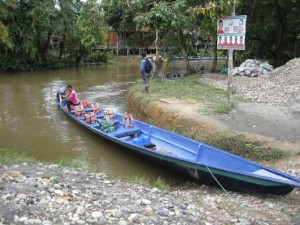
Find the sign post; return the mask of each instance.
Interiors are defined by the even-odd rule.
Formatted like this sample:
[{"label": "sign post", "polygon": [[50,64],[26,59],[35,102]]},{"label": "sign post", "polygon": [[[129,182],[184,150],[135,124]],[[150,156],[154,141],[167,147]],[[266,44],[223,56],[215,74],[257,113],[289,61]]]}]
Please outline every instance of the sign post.
[{"label": "sign post", "polygon": [[246,21],[247,15],[235,16],[235,6],[233,6],[232,12],[232,16],[223,17],[218,19],[217,30],[217,36],[218,34],[217,41],[218,41],[217,45],[217,49],[228,50],[228,74],[227,91],[228,103],[227,101],[228,108],[233,108],[232,91],[231,85],[232,85],[233,62],[233,50],[245,50],[245,43],[246,25]]},{"label": "sign post", "polygon": [[246,15],[242,15],[240,16],[231,16],[223,17],[218,19],[218,31],[217,29],[218,40],[217,49],[224,50],[245,50],[245,44],[246,24],[246,20],[247,16]]}]

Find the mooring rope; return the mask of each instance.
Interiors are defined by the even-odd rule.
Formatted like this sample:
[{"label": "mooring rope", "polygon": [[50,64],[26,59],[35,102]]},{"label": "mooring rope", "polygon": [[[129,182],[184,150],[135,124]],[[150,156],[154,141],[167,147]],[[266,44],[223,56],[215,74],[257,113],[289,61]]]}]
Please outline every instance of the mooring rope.
[{"label": "mooring rope", "polygon": [[206,167],[212,176],[218,184],[224,191],[227,195],[231,196],[226,190],[220,183],[214,175],[206,164],[205,165]]}]

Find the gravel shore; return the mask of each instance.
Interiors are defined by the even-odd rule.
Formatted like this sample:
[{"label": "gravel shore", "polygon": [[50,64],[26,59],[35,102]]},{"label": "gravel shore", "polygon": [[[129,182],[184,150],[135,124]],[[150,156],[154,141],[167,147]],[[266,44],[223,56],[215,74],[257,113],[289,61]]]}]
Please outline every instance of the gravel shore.
[{"label": "gravel shore", "polygon": [[[177,224],[194,224],[213,225],[228,224],[241,225],[300,224],[300,190],[296,189],[287,196],[276,196],[252,195],[233,192],[226,193],[220,189],[205,185],[193,184],[189,187],[174,187],[170,190],[164,191],[154,188],[148,188],[141,185],[110,179],[104,174],[96,173],[87,173],[77,169],[62,167],[55,165],[23,163],[19,165],[0,166],[0,224],[41,224],[45,225],[58,224],[116,224],[120,225],[133,224]],[[292,170],[288,169],[285,171],[295,175],[300,175],[300,170]],[[291,164],[286,163],[286,168],[291,168]],[[299,162],[295,167],[300,168]]]}]

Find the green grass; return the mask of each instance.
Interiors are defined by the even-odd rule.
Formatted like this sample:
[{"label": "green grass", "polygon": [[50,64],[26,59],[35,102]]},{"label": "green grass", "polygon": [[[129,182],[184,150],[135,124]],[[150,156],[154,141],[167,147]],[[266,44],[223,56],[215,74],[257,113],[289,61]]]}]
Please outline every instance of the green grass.
[{"label": "green grass", "polygon": [[[228,107],[226,103],[227,101],[227,92],[222,89],[213,86],[208,84],[201,81],[201,77],[197,75],[192,75],[185,77],[181,78],[167,79],[163,80],[156,78],[151,79],[150,88],[150,95],[145,95],[144,100],[151,102],[158,101],[162,99],[173,98],[181,99],[183,100],[190,99],[206,103],[206,109],[203,109],[210,113],[228,113],[232,108]],[[143,84],[140,78],[132,87],[132,91],[136,91],[140,92],[143,88]],[[237,96],[234,96],[235,107],[237,103],[243,101],[247,101],[247,100]],[[233,86],[233,94],[237,93],[237,89]]]},{"label": "green grass", "polygon": [[169,188],[169,186],[164,179],[163,179],[159,176],[157,179],[153,180],[151,184],[149,185],[153,188],[157,188],[161,190],[165,190]]},{"label": "green grass", "polygon": [[147,178],[143,175],[134,175],[128,182],[136,184],[139,184],[144,185],[150,188],[157,188],[161,190],[165,190],[169,189],[169,186],[165,180],[159,176],[158,178],[152,180],[148,178]]},{"label": "green grass", "polygon": [[[26,156],[25,154],[19,153],[15,151],[7,149],[0,149],[0,165],[5,165],[18,164],[26,162],[32,163],[36,163],[39,162],[31,157]],[[44,162],[47,164],[56,164],[60,166],[62,166],[74,168],[80,168],[85,170],[86,171],[92,171],[95,169],[86,166],[84,162],[82,161],[75,161],[67,158],[63,158],[59,160]]]},{"label": "green grass", "polygon": [[280,149],[275,148],[263,147],[263,143],[256,141],[252,141],[246,138],[242,135],[232,134],[222,134],[216,135],[206,137],[205,143],[209,144],[216,147],[232,153],[252,160],[259,161],[277,161],[284,158],[288,156],[286,152]]},{"label": "green grass", "polygon": [[77,161],[71,160],[67,158],[63,158],[57,161],[52,161],[55,163],[59,165],[60,166],[62,166],[74,168],[84,168],[85,166],[83,162],[81,161]]},{"label": "green grass", "polygon": [[4,165],[17,164],[25,162],[37,162],[34,159],[24,155],[11,150],[5,149],[0,149],[0,165]]},{"label": "green grass", "polygon": [[[198,76],[190,76],[182,78],[170,79],[161,80],[156,78],[152,79],[150,85],[151,95],[147,95],[146,98],[150,100],[158,100],[162,98],[169,98],[171,97],[181,99],[190,99],[201,100],[214,99],[219,96],[226,97],[226,93],[224,90],[216,88],[212,86],[202,82]],[[134,90],[138,91],[143,89],[143,84],[141,80],[138,80],[133,86]]]},{"label": "green grass", "polygon": [[226,103],[228,102],[223,101],[219,101],[219,102],[213,105],[210,110],[211,110],[212,113],[219,114],[228,114],[231,110],[236,108],[238,103],[234,102],[232,107],[231,107]]},{"label": "green grass", "polygon": [[131,178],[132,179],[128,181],[131,183],[138,184],[142,184],[148,186],[149,186],[150,182],[149,183],[149,179],[144,176],[136,175],[135,175]]}]

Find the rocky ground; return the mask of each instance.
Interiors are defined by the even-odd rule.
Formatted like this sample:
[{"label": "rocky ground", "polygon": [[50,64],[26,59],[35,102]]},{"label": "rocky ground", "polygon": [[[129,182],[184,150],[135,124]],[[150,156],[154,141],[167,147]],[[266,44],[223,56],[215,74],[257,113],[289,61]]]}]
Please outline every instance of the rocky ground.
[{"label": "rocky ground", "polygon": [[[274,70],[266,75],[261,75],[257,77],[235,76],[233,78],[233,85],[237,90],[237,94],[243,97],[250,99],[251,103],[239,103],[237,109],[226,115],[218,115],[213,117],[223,123],[233,130],[258,134],[273,138],[276,140],[285,141],[296,144],[300,146],[300,73],[300,58],[295,58],[284,65]],[[223,89],[227,89],[227,80],[226,76],[218,74],[212,74],[204,76],[203,81]]]},{"label": "rocky ground", "polygon": [[[178,187],[167,191],[162,191],[156,188],[150,189],[142,185],[132,184],[116,180],[108,179],[105,174],[93,173],[87,173],[77,169],[59,167],[55,165],[33,164],[24,163],[20,165],[1,166],[0,189],[0,224],[41,224],[45,225],[58,224],[116,224],[120,225],[133,224],[195,224],[212,225],[227,224],[242,225],[251,224],[255,225],[282,224],[300,224],[300,192],[298,188],[286,196],[269,196],[251,195],[232,192],[225,193],[222,189],[201,185],[182,188]],[[286,163],[287,172],[289,167]],[[291,172],[296,173],[296,170]]]},{"label": "rocky ground", "polygon": [[[155,188],[151,189],[141,185],[110,179],[105,174],[93,173],[87,173],[77,169],[59,167],[55,165],[23,163],[19,165],[0,166],[0,224],[42,224],[46,225],[55,224],[125,224],[182,224],[217,225],[221,224],[248,225],[277,225],[285,224],[300,225],[300,192],[299,187],[287,196],[271,196],[225,192],[222,189],[204,185],[192,185],[188,187],[174,187],[170,190],[164,191]],[[234,83],[238,88],[238,93],[253,100],[252,105],[247,105],[240,108],[226,117],[218,119],[234,129],[257,129],[251,132],[257,132],[263,128],[259,126],[262,122],[256,119],[261,115],[262,121],[271,116],[280,122],[280,115],[288,115],[290,119],[285,120],[287,124],[283,121],[279,129],[295,124],[295,130],[286,128],[284,137],[271,132],[274,128],[274,119],[264,124],[264,133],[286,142],[290,136],[297,145],[300,109],[299,105],[300,91],[299,86],[300,80],[299,59],[294,59],[287,64],[275,70],[269,75],[251,78],[245,77],[234,77]],[[292,175],[300,177],[300,162],[292,157],[273,166]],[[204,76],[205,81],[221,88],[226,88],[226,80],[219,75]],[[237,122],[238,115],[243,115],[243,119]],[[286,113],[280,114],[281,110],[287,110]],[[243,120],[249,121],[241,126]],[[255,110],[254,104],[258,104]]]}]

